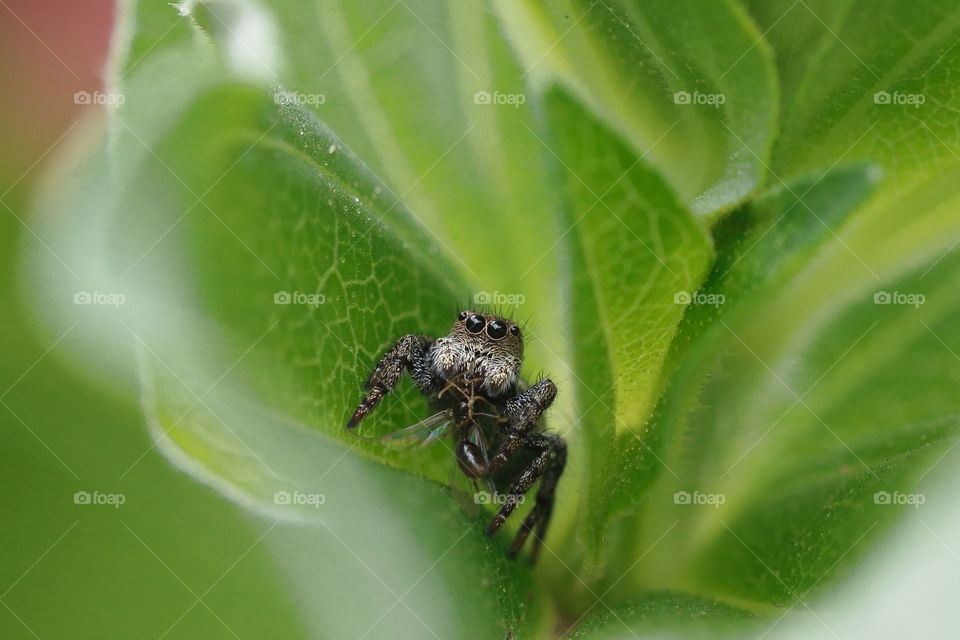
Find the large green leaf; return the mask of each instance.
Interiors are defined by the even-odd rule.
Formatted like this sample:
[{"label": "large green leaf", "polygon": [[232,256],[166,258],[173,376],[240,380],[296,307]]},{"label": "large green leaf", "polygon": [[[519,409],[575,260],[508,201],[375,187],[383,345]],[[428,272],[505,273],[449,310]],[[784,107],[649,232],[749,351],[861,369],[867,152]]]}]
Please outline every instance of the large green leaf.
[{"label": "large green leaf", "polygon": [[958,624],[958,614],[952,598],[958,587],[958,559],[955,541],[960,530],[957,508],[957,455],[955,451],[943,457],[931,470],[922,493],[912,494],[923,503],[908,509],[903,522],[884,542],[872,562],[857,569],[848,582],[817,602],[814,607],[799,605],[762,625],[762,632],[776,640],[790,640],[828,635],[857,640],[871,638],[895,639],[917,635],[930,638],[950,638]]},{"label": "large green leaf", "polygon": [[697,289],[712,256],[712,245],[706,232],[663,180],[619,136],[589,114],[559,88],[547,94],[545,102],[553,147],[560,161],[556,167],[563,189],[565,235],[571,239],[566,271],[571,292],[570,326],[576,336],[572,373],[575,377],[583,447],[587,448],[586,509],[580,510],[583,537],[593,561],[599,553],[605,520],[597,515],[606,510],[602,488],[621,472],[609,463],[616,450],[619,435],[632,440],[644,427],[661,386],[661,367],[684,308],[677,298]]},{"label": "large green leaf", "polygon": [[[559,233],[553,220],[544,164],[538,161],[544,149],[533,130],[531,111],[534,95],[527,95],[521,72],[493,14],[481,3],[394,2],[390,0],[356,3],[323,0],[307,7],[289,0],[274,0],[255,13],[275,37],[276,59],[265,72],[268,82],[280,85],[278,95],[305,102],[399,196],[436,241],[451,254],[451,265],[471,286],[459,294],[462,305],[485,293],[513,313],[529,318],[531,309],[556,307],[560,295],[553,276],[557,267],[555,253],[549,250]],[[195,14],[225,56],[231,51],[263,48],[260,38],[244,39],[242,24],[252,19],[248,3],[219,0],[198,5]],[[545,346],[559,343],[562,327],[549,314],[538,318],[527,358],[533,366],[555,371],[564,361],[559,348]],[[497,104],[497,95],[511,96],[511,104]]]},{"label": "large green leaf", "polygon": [[[883,281],[923,264],[927,266],[950,250],[960,227],[955,187],[960,168],[956,149],[960,141],[952,116],[955,93],[953,77],[960,60],[960,16],[951,2],[927,2],[922,9],[909,2],[892,2],[875,12],[873,3],[851,0],[836,2],[779,0],[775,2],[749,2],[750,10],[775,51],[781,87],[781,131],[769,162],[769,183],[775,186],[809,171],[821,171],[840,162],[866,161],[880,165],[885,177],[878,195],[865,206],[857,223],[846,227],[827,248],[802,289],[792,296],[794,300],[810,300],[812,282],[823,298],[847,299],[866,287],[879,287]],[[784,304],[782,318],[796,317],[799,310]],[[756,156],[765,157],[764,147],[751,146]]]},{"label": "large green leaf", "polygon": [[943,457],[923,492],[909,495],[920,499],[921,506],[909,509],[904,523],[886,539],[872,562],[857,569],[843,585],[831,589],[828,597],[813,599],[802,598],[791,607],[767,617],[747,618],[738,610],[690,598],[654,597],[605,611],[583,626],[580,638],[631,638],[642,632],[644,637],[675,640],[690,638],[717,639],[761,637],[777,640],[798,640],[815,637],[835,637],[855,640],[878,638],[893,640],[916,635],[931,638],[950,638],[958,619],[952,597],[958,587],[957,552],[953,543],[960,528],[956,507],[957,455],[953,454]]},{"label": "large green leaf", "polygon": [[[320,2],[306,13],[298,2],[271,2],[265,16],[281,61],[268,69],[268,82],[278,83],[281,95],[298,97],[341,137],[403,201],[450,258],[448,268],[469,283],[442,307],[450,313],[455,302],[466,307],[488,298],[506,313],[530,321],[526,330],[526,376],[541,372],[561,380],[560,394],[554,416],[562,431],[576,423],[571,393],[561,381],[570,378],[568,328],[562,325],[563,314],[540,312],[561,307],[561,290],[556,279],[562,230],[553,214],[556,203],[542,158],[550,153],[532,115],[536,94],[527,90],[523,74],[494,14],[480,3],[375,2],[361,3]],[[246,43],[237,22],[247,21],[244,3],[213,2],[196,5],[195,15],[221,51],[228,52],[260,43]],[[570,526],[576,512],[576,503],[565,502],[555,516],[554,531]],[[583,474],[579,447],[572,446],[567,479]],[[509,103],[498,103],[498,96],[506,96]],[[417,47],[396,45],[416,41]]]},{"label": "large green leaf", "polygon": [[[956,260],[945,260],[923,281],[922,270],[885,288],[925,296],[925,305],[876,304],[873,289],[823,318],[824,306],[811,306],[800,327],[816,324],[818,331],[805,333],[782,324],[773,329],[755,319],[758,307],[776,310],[790,280],[799,277],[796,262],[818,245],[871,188],[867,172],[836,171],[821,178],[800,181],[787,191],[776,191],[718,229],[725,260],[717,264],[703,294],[724,294],[729,304],[692,313],[680,331],[694,337],[693,347],[677,342],[675,376],[658,412],[663,464],[671,473],[660,472],[645,498],[636,550],[648,549],[669,525],[676,528],[634,569],[633,580],[647,585],[653,576],[671,576],[665,587],[704,591],[738,601],[789,603],[814,586],[841,560],[857,558],[869,545],[858,545],[880,523],[890,523],[897,509],[872,503],[876,491],[908,491],[956,435],[958,403],[945,387],[925,374],[933,366],[956,371],[954,356],[940,341],[956,341],[949,290],[956,277]],[[612,507],[636,503],[635,493],[658,469],[640,449],[627,468],[632,481],[613,488]],[[796,205],[799,194],[822,215],[806,214],[777,225],[781,212]],[[722,505],[677,503],[677,493],[723,496]],[[792,331],[790,340],[770,340],[770,331]],[[921,403],[905,401],[909,396],[925,398]]]},{"label": "large green leaf", "polygon": [[213,391],[201,403],[150,353],[144,354],[144,408],[160,448],[179,466],[263,518],[271,533],[265,540],[292,585],[300,620],[311,636],[328,637],[477,637],[502,638],[507,631],[517,631],[525,615],[518,590],[525,580],[515,563],[508,566],[502,546],[488,542],[483,533],[483,522],[450,507],[451,496],[437,485],[355,455],[350,446],[319,435],[312,429],[250,402],[249,394]]},{"label": "large green leaf", "polygon": [[886,170],[889,186],[905,187],[918,178],[927,180],[929,167],[955,165],[957,158],[952,147],[958,140],[949,115],[953,96],[953,72],[960,58],[954,45],[960,36],[960,18],[953,3],[939,0],[926,3],[922,11],[909,2],[889,2],[882,12],[874,12],[869,1],[777,0],[773,2],[746,2],[774,50],[781,87],[780,131],[770,163],[771,171],[784,179],[834,163],[839,159],[876,161]]},{"label": "large green leaf", "polygon": [[686,421],[687,412],[698,410],[703,385],[708,379],[708,371],[731,338],[731,328],[755,322],[754,310],[788,285],[817,254],[831,237],[830,228],[841,226],[876,184],[877,173],[867,168],[850,168],[805,178],[788,187],[775,189],[749,206],[734,213],[715,227],[718,257],[709,276],[686,311],[677,340],[673,342],[667,367],[670,371],[669,383],[657,407],[655,426],[642,441],[625,441],[621,456],[625,466],[620,476],[630,481],[611,483],[605,504],[611,511],[626,509],[644,496],[642,491],[661,471],[677,473],[657,457],[665,455],[666,441],[681,434],[670,435]]},{"label": "large green leaf", "polygon": [[[80,278],[91,291],[121,293],[126,299],[118,308],[85,308],[106,343],[119,332],[131,334],[140,353],[144,409],[160,448],[181,467],[255,513],[283,521],[273,497],[277,491],[329,497],[322,509],[286,518],[268,542],[285,572],[303,624],[315,635],[335,616],[339,626],[375,637],[418,636],[431,630],[440,637],[465,635],[469,630],[499,638],[537,616],[524,610],[516,591],[530,574],[506,567],[502,544],[491,544],[440,486],[360,457],[360,449],[383,459],[387,453],[347,436],[342,425],[359,396],[362,377],[392,339],[409,331],[442,332],[454,318],[449,303],[465,290],[437,247],[404,208],[312,114],[294,105],[277,106],[266,90],[215,83],[212,74],[177,94],[166,100],[138,93],[136,80],[128,84],[127,103],[139,117],[119,113],[112,128],[112,148],[89,159],[77,189],[46,203],[42,228],[60,254],[72,258],[97,251],[100,260],[81,262]],[[391,430],[422,418],[426,403],[406,389],[386,402],[371,427]],[[443,449],[418,455],[418,470],[445,482],[452,459]],[[173,49],[141,63],[148,72],[174,67],[198,50]],[[78,311],[70,305],[72,282],[45,291],[65,320]],[[413,530],[404,514],[417,514],[436,513]],[[451,594],[460,594],[441,607],[434,605]],[[310,598],[322,592],[322,608]]]}]

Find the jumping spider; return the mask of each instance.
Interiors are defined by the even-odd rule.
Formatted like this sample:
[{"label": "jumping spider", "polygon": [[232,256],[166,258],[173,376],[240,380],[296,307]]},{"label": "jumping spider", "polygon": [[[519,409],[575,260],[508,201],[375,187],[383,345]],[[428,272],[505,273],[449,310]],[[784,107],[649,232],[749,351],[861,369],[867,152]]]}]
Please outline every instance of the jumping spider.
[{"label": "jumping spider", "polygon": [[[461,311],[446,337],[436,339],[420,335],[404,335],[380,359],[364,386],[368,392],[346,425],[347,429],[355,427],[398,383],[404,371],[409,371],[416,385],[437,412],[422,422],[397,432],[402,436],[424,437],[428,443],[452,430],[456,439],[455,456],[460,469],[470,479],[485,479],[493,486],[493,477],[524,454],[532,459],[513,480],[505,500],[486,530],[488,537],[498,531],[536,481],[541,480],[534,505],[518,531],[509,552],[511,558],[515,558],[532,530],[535,536],[530,560],[535,561],[547,529],[554,504],[556,486],[566,463],[566,442],[561,436],[543,431],[542,415],[555,399],[557,387],[546,377],[526,389],[518,378],[523,356],[523,338],[519,327],[505,318],[473,311]],[[493,454],[487,456],[489,437]]]}]

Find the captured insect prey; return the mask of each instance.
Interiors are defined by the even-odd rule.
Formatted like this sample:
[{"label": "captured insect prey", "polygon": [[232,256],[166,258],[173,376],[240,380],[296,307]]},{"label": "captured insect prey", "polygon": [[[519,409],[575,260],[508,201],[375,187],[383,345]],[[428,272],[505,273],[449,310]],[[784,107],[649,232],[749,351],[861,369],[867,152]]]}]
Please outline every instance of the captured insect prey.
[{"label": "captured insect prey", "polygon": [[556,487],[566,462],[566,441],[558,435],[544,431],[543,414],[556,398],[556,387],[550,379],[544,378],[527,388],[518,377],[523,357],[523,338],[519,326],[504,318],[472,311],[461,311],[447,336],[439,338],[417,335],[404,335],[381,358],[364,385],[367,393],[347,423],[346,428],[356,427],[398,383],[403,373],[408,371],[417,387],[429,400],[433,414],[425,420],[376,439],[382,442],[432,443],[449,434],[453,434],[455,459],[460,472],[474,483],[481,479],[494,495],[498,480],[506,477],[509,487],[497,513],[486,529],[488,537],[496,533],[539,479],[540,483],[533,505],[516,535],[509,551],[510,558],[515,558],[531,532],[535,535],[529,560],[535,561],[547,530],[554,504]]}]

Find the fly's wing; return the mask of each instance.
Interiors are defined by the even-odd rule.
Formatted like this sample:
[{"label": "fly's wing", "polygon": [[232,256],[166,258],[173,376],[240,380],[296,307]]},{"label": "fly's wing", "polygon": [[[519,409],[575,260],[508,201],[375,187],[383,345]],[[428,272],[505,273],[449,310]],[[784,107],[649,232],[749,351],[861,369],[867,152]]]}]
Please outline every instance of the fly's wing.
[{"label": "fly's wing", "polygon": [[[471,441],[478,445],[484,465],[489,466],[490,459],[488,451],[488,447],[482,432],[478,426],[474,425],[469,435]],[[492,477],[489,476],[484,479],[488,493],[492,496],[496,494],[496,488]]]},{"label": "fly's wing", "polygon": [[405,448],[414,446],[425,447],[435,442],[448,433],[454,424],[451,413],[447,411],[441,411],[417,423],[399,430],[381,436],[369,437],[360,436],[361,440],[379,442],[386,445],[399,448]]},{"label": "fly's wing", "polygon": [[[494,504],[496,493],[495,486],[491,478],[471,478],[464,474],[456,460],[456,455],[453,455],[454,460],[450,472],[449,484],[454,494],[464,511],[471,517],[478,517],[481,511],[480,504]],[[467,429],[466,438],[477,445],[484,463],[489,464],[488,448],[480,428],[475,424],[471,424],[463,428]]]}]

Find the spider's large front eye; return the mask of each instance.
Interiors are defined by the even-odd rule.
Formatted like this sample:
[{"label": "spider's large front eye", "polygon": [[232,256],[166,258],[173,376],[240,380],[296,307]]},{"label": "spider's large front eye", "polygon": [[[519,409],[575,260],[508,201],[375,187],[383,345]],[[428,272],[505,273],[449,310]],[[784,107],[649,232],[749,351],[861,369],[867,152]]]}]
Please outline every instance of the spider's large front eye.
[{"label": "spider's large front eye", "polygon": [[499,339],[504,337],[507,331],[507,327],[505,323],[497,320],[492,320],[487,326],[487,333],[491,339]]},{"label": "spider's large front eye", "polygon": [[468,331],[475,334],[481,332],[483,329],[485,324],[485,320],[481,317],[477,315],[471,315],[466,321],[465,325]]}]

